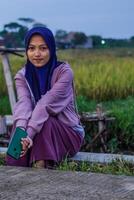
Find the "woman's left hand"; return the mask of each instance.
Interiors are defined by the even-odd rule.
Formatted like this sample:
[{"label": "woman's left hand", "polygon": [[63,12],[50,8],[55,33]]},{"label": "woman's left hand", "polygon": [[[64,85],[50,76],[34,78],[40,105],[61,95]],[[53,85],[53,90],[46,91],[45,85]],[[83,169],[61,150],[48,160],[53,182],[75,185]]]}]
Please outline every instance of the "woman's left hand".
[{"label": "woman's left hand", "polygon": [[22,149],[20,157],[23,157],[27,152],[30,147],[32,147],[33,143],[32,139],[31,138],[27,136],[28,137],[24,138],[21,139]]}]

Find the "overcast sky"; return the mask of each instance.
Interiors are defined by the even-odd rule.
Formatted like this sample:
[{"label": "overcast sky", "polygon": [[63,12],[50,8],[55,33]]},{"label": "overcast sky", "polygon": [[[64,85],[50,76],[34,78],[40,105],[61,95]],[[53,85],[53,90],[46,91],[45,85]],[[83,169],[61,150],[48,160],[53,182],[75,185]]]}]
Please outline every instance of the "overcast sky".
[{"label": "overcast sky", "polygon": [[2,30],[4,24],[11,22],[16,22],[18,18],[23,17],[29,17],[34,19],[38,22],[41,22],[45,24],[55,33],[56,30],[61,29],[68,31],[66,32],[73,31],[79,31],[84,32],[88,35],[99,35],[103,37],[110,38],[108,37],[117,38],[129,38],[134,35],[134,0],[0,0],[0,30]]}]

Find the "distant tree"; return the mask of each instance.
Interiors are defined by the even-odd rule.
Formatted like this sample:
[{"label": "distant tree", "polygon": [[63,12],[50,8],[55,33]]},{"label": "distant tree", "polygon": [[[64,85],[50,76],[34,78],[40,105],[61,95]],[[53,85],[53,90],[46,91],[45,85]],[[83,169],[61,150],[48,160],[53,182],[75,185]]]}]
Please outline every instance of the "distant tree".
[{"label": "distant tree", "polygon": [[129,47],[133,44],[132,43],[130,40],[126,39],[120,39],[106,38],[108,39],[104,39],[106,43],[106,47]]},{"label": "distant tree", "polygon": [[5,42],[5,46],[8,47],[22,47],[24,45],[23,42],[24,36],[28,28],[27,27],[20,24],[16,22],[12,22],[4,25],[4,29],[0,32],[0,35],[3,36]]},{"label": "distant tree", "polygon": [[1,35],[4,39],[4,36],[9,32],[7,30],[3,29],[4,30],[0,31],[0,37]]},{"label": "distant tree", "polygon": [[26,23],[34,23],[35,20],[32,18],[25,18],[21,17],[23,18],[18,18],[18,20]]},{"label": "distant tree", "polygon": [[24,26],[23,26],[19,29],[17,37],[20,38],[20,47],[23,47],[24,45],[24,38],[26,33],[28,29],[28,27]]},{"label": "distant tree", "polygon": [[0,37],[1,35],[4,39],[6,48],[7,47],[23,47],[24,45],[24,37],[29,27],[30,24],[32,28],[33,27],[42,26],[46,27],[46,25],[42,23],[38,22],[35,22],[35,20],[31,18],[19,18],[18,20],[23,23],[13,22],[11,22],[7,24],[4,25],[4,29],[0,32]]},{"label": "distant tree", "polygon": [[85,33],[81,32],[77,32],[74,34],[74,38],[72,42],[75,44],[73,45],[81,45],[85,43],[86,43],[87,39],[87,37]]},{"label": "distant tree", "polygon": [[102,37],[98,35],[91,35],[91,37],[93,41],[93,46],[96,47],[101,47],[101,45]]},{"label": "distant tree", "polygon": [[130,39],[131,46],[134,46],[134,37],[133,35]]},{"label": "distant tree", "polygon": [[130,40],[134,41],[134,37],[133,35],[130,39]]},{"label": "distant tree", "polygon": [[33,25],[35,22],[36,21],[32,18],[26,18],[20,17],[22,18],[18,18],[18,21],[24,26],[28,28],[26,29],[28,29],[33,26]]},{"label": "distant tree", "polygon": [[55,38],[56,40],[60,40],[65,39],[66,35],[67,37],[67,32],[64,30],[60,29],[56,31]]},{"label": "distant tree", "polygon": [[18,33],[16,32],[7,32],[4,36],[4,43],[6,47],[10,48],[17,47],[21,47],[22,46],[22,42],[20,37],[18,37]]},{"label": "distant tree", "polygon": [[48,27],[43,23],[35,21],[33,18],[19,18],[17,19],[25,24],[25,26],[29,26],[30,24],[31,27],[35,27],[39,26]]},{"label": "distant tree", "polygon": [[29,24],[31,24],[35,22],[35,20],[31,18],[25,18],[21,17],[23,18],[18,18],[19,21],[25,24],[25,26],[29,26]]},{"label": "distant tree", "polygon": [[4,29],[11,32],[16,32],[23,26],[16,22],[12,22],[4,25]]},{"label": "distant tree", "polygon": [[48,27],[44,24],[39,22],[34,22],[36,23],[33,23],[32,27],[41,27],[39,26],[44,27]]}]

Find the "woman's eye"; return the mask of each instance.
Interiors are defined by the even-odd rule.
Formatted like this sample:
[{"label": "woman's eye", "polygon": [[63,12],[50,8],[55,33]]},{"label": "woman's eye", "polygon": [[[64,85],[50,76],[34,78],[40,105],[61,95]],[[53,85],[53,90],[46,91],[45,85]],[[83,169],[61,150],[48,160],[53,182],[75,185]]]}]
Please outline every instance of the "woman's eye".
[{"label": "woman's eye", "polygon": [[28,50],[34,50],[34,47],[30,46],[29,48],[28,46]]},{"label": "woman's eye", "polygon": [[47,49],[47,47],[44,46],[44,47],[39,48],[43,51]]}]

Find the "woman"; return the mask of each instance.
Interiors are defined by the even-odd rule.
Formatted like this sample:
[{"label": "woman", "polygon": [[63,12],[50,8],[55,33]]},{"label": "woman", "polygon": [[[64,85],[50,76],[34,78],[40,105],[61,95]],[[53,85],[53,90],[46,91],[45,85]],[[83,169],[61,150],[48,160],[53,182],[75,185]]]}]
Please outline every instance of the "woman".
[{"label": "woman", "polygon": [[25,44],[27,61],[24,67],[16,73],[15,80],[18,100],[15,106],[13,115],[14,123],[14,128],[19,127],[23,129],[28,133],[28,137],[22,139],[22,148],[23,150],[21,156],[18,160],[15,160],[9,156],[7,156],[7,165],[25,166],[46,167],[53,166],[63,160],[67,156],[74,156],[79,150],[83,141],[84,131],[80,123],[79,117],[75,109],[75,98],[73,86],[73,73],[68,63],[61,62],[57,61],[55,42],[53,34],[48,28],[42,27],[35,27],[28,31],[25,38]]}]

